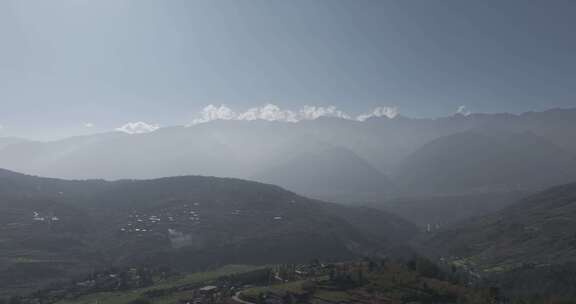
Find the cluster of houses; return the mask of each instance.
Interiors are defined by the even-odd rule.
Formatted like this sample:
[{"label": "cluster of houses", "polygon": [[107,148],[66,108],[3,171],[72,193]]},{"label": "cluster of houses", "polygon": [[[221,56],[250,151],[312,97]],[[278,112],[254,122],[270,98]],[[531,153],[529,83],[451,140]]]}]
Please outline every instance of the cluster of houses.
[{"label": "cluster of houses", "polygon": [[179,294],[178,304],[199,304],[232,303],[239,304],[233,299],[239,291],[252,286],[266,285],[269,281],[270,273],[270,268],[263,268],[252,271],[225,276],[213,281],[204,282],[205,285],[199,285],[193,284],[178,286],[162,290],[160,289],[151,291],[145,294],[149,298],[155,298],[175,293]]},{"label": "cluster of houses", "polygon": [[178,304],[208,304],[223,303],[230,298],[233,291],[235,287],[225,287],[213,285],[208,285],[192,290],[189,296],[182,299],[178,300]]},{"label": "cluster of houses", "polygon": [[17,222],[13,220],[7,220],[3,223],[0,224],[0,229],[16,229],[33,225],[51,225],[57,223],[61,221],[61,217],[57,216],[54,212],[33,211],[31,215],[9,214],[8,213],[8,217],[18,218]]},{"label": "cluster of houses", "polygon": [[147,287],[153,284],[152,276],[158,272],[147,268],[138,267],[140,268],[131,268],[113,271],[109,271],[91,274],[87,279],[76,283],[76,291],[82,293],[98,291],[127,290],[137,288]]},{"label": "cluster of houses", "polygon": [[[338,291],[361,286],[367,282],[366,277],[367,273],[378,270],[384,264],[371,261],[359,261],[355,262],[324,264],[317,262],[313,262],[309,264],[288,264],[274,265],[271,269],[269,285],[280,284],[294,282],[301,282],[300,288],[288,291],[281,288],[272,288],[260,293],[255,297],[249,298],[244,297],[235,303],[256,303],[275,304],[298,303],[306,303],[318,288],[330,291]],[[320,299],[316,299],[319,304],[323,301]],[[325,303],[335,303],[329,301]]]},{"label": "cluster of houses", "polygon": [[32,215],[32,220],[38,222],[56,222],[60,221],[60,218],[53,213],[51,212],[47,213],[43,213],[38,211],[34,211]]},{"label": "cluster of houses", "polygon": [[151,232],[158,231],[160,226],[162,231],[167,231],[166,226],[185,223],[188,225],[196,225],[201,223],[200,213],[195,207],[199,206],[199,203],[195,203],[191,205],[185,204],[185,205],[169,209],[165,208],[158,211],[153,214],[149,214],[141,212],[133,211],[128,215],[127,222],[124,226],[120,228],[120,233],[131,234],[143,234]]}]

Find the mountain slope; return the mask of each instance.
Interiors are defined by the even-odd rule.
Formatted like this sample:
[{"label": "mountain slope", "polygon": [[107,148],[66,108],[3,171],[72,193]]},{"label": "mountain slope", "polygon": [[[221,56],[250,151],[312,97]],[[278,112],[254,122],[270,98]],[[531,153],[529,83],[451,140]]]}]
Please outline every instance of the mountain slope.
[{"label": "mountain slope", "polygon": [[552,143],[541,137],[528,132],[507,134],[486,134],[475,132],[465,132],[439,138],[427,144],[407,158],[397,170],[398,182],[406,188],[432,192],[453,192],[524,189],[540,188],[576,180],[576,160],[573,155],[559,148]]},{"label": "mountain slope", "polygon": [[[95,181],[71,181],[34,177],[3,170],[0,175],[0,241],[3,255],[0,259],[0,276],[7,287],[27,287],[78,274],[90,269],[127,265],[168,265],[180,271],[198,270],[211,265],[235,263],[259,263],[305,262],[315,258],[343,259],[365,254],[376,255],[385,254],[409,240],[417,231],[412,225],[384,212],[373,211],[370,226],[354,217],[355,209],[344,213],[341,206],[308,199],[275,186],[241,180],[194,176],[175,177],[152,180],[127,180],[115,182]],[[18,279],[11,280],[13,273],[18,273]]]},{"label": "mountain slope", "polygon": [[258,175],[256,179],[280,185],[297,192],[315,196],[357,193],[378,193],[383,195],[392,189],[392,183],[389,178],[377,170],[350,150],[338,147],[325,147],[325,148],[303,153],[280,165],[273,167]]},{"label": "mountain slope", "polygon": [[433,235],[425,244],[436,249],[446,257],[450,256],[455,264],[472,270],[481,276],[495,280],[512,292],[527,293],[546,290],[558,294],[576,294],[572,279],[576,270],[576,184],[570,184],[550,189],[529,197],[497,213],[452,226]]},{"label": "mountain slope", "polygon": [[409,196],[364,204],[367,206],[378,209],[387,211],[400,216],[419,226],[428,230],[435,230],[461,221],[467,219],[496,212],[516,202],[531,193],[516,191],[503,191],[501,192],[476,193],[461,195],[451,195]]},{"label": "mountain slope", "polygon": [[505,264],[513,264],[518,262],[544,264],[557,263],[576,260],[576,183],[553,188],[527,198],[497,213],[451,227],[435,236],[431,241],[439,247],[448,248],[451,253],[460,256],[472,256],[482,264],[490,265]]},{"label": "mountain slope", "polygon": [[27,142],[27,140],[21,138],[13,137],[0,137],[0,149],[4,149],[3,148],[8,146],[17,144]]}]

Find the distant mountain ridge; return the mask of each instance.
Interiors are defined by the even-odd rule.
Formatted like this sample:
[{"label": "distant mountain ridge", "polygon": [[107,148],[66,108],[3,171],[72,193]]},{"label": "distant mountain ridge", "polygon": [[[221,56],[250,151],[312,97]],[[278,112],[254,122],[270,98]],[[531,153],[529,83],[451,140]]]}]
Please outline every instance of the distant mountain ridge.
[{"label": "distant mountain ridge", "polygon": [[[0,167],[37,175],[76,179],[97,178],[114,179],[137,178],[153,178],[178,175],[203,175],[261,179],[266,182],[281,181],[283,186],[306,193],[347,191],[346,197],[360,196],[353,187],[330,186],[327,190],[325,185],[311,183],[307,189],[298,184],[305,180],[303,169],[299,175],[297,167],[306,167],[309,172],[324,172],[324,176],[333,174],[321,166],[334,160],[322,147],[327,145],[341,151],[349,151],[349,156],[339,160],[342,168],[359,167],[353,179],[363,186],[373,184],[375,179],[381,180],[388,179],[395,187],[380,187],[380,193],[396,195],[395,190],[406,189],[410,191],[443,193],[447,192],[466,193],[480,189],[487,191],[500,190],[502,184],[515,184],[513,178],[523,171],[508,175],[500,164],[522,166],[527,163],[515,162],[511,154],[526,154],[530,157],[545,157],[554,162],[554,167],[568,165],[576,154],[576,109],[556,109],[542,112],[530,112],[518,115],[508,114],[483,114],[457,115],[435,119],[413,119],[400,116],[393,118],[370,118],[363,122],[334,118],[323,118],[295,123],[259,121],[215,121],[188,127],[172,127],[162,128],[152,133],[129,135],[120,132],[79,137],[53,142],[18,142],[0,145]],[[463,156],[458,151],[474,147],[491,149],[493,163],[479,169],[493,170],[483,178],[467,178],[451,185],[453,177],[441,176],[442,185],[431,185],[425,180],[415,181],[413,172],[433,173],[428,164],[442,151],[446,151],[443,157]],[[563,183],[573,181],[572,172],[554,178],[553,182]],[[534,180],[524,183],[530,187],[542,188],[552,184]],[[470,158],[478,160],[488,156],[469,151]],[[531,143],[538,149],[537,153],[525,147]],[[497,185],[490,181],[496,174],[500,179]],[[469,145],[464,141],[463,134],[468,134]],[[501,145],[508,146],[507,150],[499,150]],[[544,172],[550,172],[552,168],[545,168]],[[447,169],[457,169],[451,164]]]}]

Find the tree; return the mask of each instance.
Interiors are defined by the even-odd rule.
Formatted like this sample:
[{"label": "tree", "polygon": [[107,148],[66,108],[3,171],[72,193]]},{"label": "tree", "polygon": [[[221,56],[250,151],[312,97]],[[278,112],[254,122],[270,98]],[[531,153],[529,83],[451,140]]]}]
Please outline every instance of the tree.
[{"label": "tree", "polygon": [[443,279],[444,275],[440,268],[435,264],[431,261],[421,256],[416,256],[407,263],[407,267],[411,270],[418,272],[421,276],[432,278]]},{"label": "tree", "polygon": [[127,290],[130,288],[130,284],[129,283],[130,279],[129,274],[127,271],[123,271],[119,273],[118,281],[119,279],[118,285],[118,289],[122,291]]},{"label": "tree", "polygon": [[140,268],[138,272],[139,280],[139,287],[147,287],[153,285],[153,281],[151,272],[149,269],[145,268]]},{"label": "tree", "polygon": [[127,304],[152,304],[152,303],[149,299],[143,298],[138,298],[136,299],[131,301]]},{"label": "tree", "polygon": [[21,304],[22,302],[21,298],[17,296],[14,296],[10,297],[10,298],[8,302],[10,304]]}]

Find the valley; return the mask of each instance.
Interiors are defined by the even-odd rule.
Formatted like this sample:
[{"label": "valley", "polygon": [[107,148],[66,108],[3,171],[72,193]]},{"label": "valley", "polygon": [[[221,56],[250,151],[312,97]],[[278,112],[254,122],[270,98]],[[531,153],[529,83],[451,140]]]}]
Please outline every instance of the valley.
[{"label": "valley", "polygon": [[[550,130],[567,132],[576,128],[572,121],[558,125],[547,120],[557,115],[574,116],[574,110],[553,110],[514,116],[487,115],[456,116],[434,120],[398,118],[382,118],[361,122],[325,118],[292,126],[274,122],[221,121],[189,127],[171,127],[140,135],[102,134],[43,143],[7,139],[0,147],[0,164],[37,174],[42,173],[56,177],[41,177],[0,168],[0,299],[21,298],[23,304],[37,304],[36,297],[47,298],[40,304],[105,302],[127,303],[141,299],[155,303],[177,303],[180,296],[201,298],[200,303],[213,300],[199,289],[218,283],[220,303],[288,303],[295,300],[304,303],[404,303],[413,298],[415,303],[480,303],[530,300],[546,304],[540,294],[573,297],[574,245],[572,204],[574,200],[575,156],[569,138],[555,136]],[[248,283],[225,285],[216,277],[189,285],[186,277],[217,270],[228,265],[242,265],[259,273],[291,265],[301,272],[313,261],[330,266],[308,276],[296,275],[277,281],[260,278],[255,287]],[[339,286],[328,270],[361,266],[365,279]],[[391,268],[368,271],[362,264],[366,259],[387,260]],[[418,274],[413,260],[435,273]],[[262,182],[226,177],[213,177],[208,175],[251,177]],[[133,158],[134,150],[150,151]],[[282,137],[270,138],[269,128]],[[538,278],[546,278],[547,284],[539,285]],[[380,142],[390,136],[390,145]],[[188,175],[188,171],[207,175]]]},{"label": "valley", "polygon": [[443,1],[371,0],[0,0],[0,304],[576,304],[576,38],[576,1],[513,0]]}]

